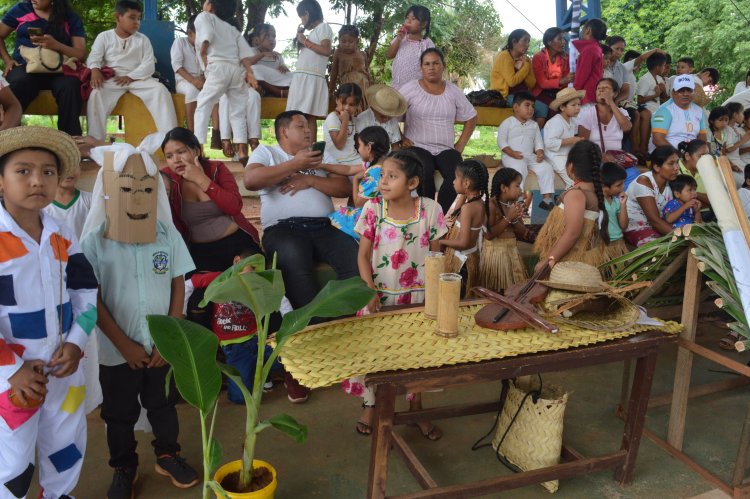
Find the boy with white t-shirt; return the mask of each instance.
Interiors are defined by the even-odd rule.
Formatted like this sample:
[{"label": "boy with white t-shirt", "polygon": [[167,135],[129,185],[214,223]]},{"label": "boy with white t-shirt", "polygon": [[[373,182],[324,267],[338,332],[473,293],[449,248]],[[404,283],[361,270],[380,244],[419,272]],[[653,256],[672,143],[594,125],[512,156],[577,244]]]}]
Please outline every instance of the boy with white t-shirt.
[{"label": "boy with white t-shirt", "polygon": [[[155,70],[155,59],[152,46],[148,38],[138,31],[142,12],[141,4],[133,0],[119,0],[115,6],[116,29],[103,32],[96,37],[87,60],[87,65],[91,70],[91,81],[92,91],[87,104],[88,134],[99,140],[105,140],[107,119],[119,100],[125,92],[130,92],[141,99],[151,114],[159,132],[166,132],[178,126],[170,91],[156,79],[152,77]],[[106,65],[114,70],[116,76],[105,81],[100,69]]]},{"label": "boy with white t-shirt", "polygon": [[184,95],[187,125],[188,129],[194,131],[194,116],[198,95],[205,81],[195,49],[195,19],[198,15],[194,15],[189,18],[186,29],[187,36],[175,38],[170,51],[171,62],[176,81],[176,93]]}]

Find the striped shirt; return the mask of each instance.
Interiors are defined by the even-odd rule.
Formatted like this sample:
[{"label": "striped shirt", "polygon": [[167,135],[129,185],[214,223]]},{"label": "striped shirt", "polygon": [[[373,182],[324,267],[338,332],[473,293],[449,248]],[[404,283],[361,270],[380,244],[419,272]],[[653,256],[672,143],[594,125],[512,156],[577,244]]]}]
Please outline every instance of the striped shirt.
[{"label": "striped shirt", "polygon": [[405,116],[405,127],[404,136],[411,140],[415,146],[425,149],[434,155],[454,147],[455,137],[454,122],[464,122],[477,116],[476,111],[461,90],[454,84],[446,81],[443,93],[439,95],[430,94],[422,88],[418,79],[408,83],[399,90],[407,102],[408,106]]}]

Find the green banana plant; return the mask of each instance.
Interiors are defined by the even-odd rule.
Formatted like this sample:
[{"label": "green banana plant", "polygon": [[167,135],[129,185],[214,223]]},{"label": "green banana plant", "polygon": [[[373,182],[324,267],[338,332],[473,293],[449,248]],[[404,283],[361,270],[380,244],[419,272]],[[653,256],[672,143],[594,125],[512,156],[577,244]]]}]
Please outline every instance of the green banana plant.
[{"label": "green banana plant", "polygon": [[[330,281],[309,304],[286,314],[275,337],[276,345],[268,358],[258,354],[251,390],[245,387],[237,369],[215,360],[219,344],[215,334],[202,326],[183,319],[159,315],[148,316],[147,320],[152,338],[161,355],[172,366],[167,381],[168,390],[172,376],[182,397],[200,412],[204,477],[203,498],[208,499],[212,491],[221,497],[227,497],[220,484],[211,478],[222,460],[222,446],[213,436],[222,374],[232,380],[243,393],[246,409],[245,433],[239,487],[247,487],[252,479],[252,468],[257,436],[264,429],[272,427],[286,434],[300,444],[307,438],[307,428],[285,413],[261,421],[259,416],[264,384],[275,361],[292,335],[304,329],[314,317],[330,318],[353,314],[369,302],[374,293],[358,276],[346,280]],[[267,342],[270,315],[279,310],[285,291],[281,271],[276,268],[275,257],[270,269],[266,269],[266,261],[262,255],[253,255],[232,266],[215,279],[206,289],[201,307],[212,303],[237,302],[249,308],[256,317],[259,353]]]}]

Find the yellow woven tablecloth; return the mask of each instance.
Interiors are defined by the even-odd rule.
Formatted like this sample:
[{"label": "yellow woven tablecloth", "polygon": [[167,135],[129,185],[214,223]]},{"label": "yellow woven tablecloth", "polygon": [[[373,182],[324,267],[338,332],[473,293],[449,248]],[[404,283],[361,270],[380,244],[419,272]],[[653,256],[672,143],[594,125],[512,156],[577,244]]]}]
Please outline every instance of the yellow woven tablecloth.
[{"label": "yellow woven tablecloth", "polygon": [[512,331],[499,331],[478,327],[474,321],[474,316],[485,304],[469,304],[461,306],[459,322],[460,335],[450,339],[434,335],[435,321],[425,318],[421,308],[346,319],[310,327],[289,339],[282,353],[284,367],[303,385],[312,388],[330,386],[352,376],[391,370],[431,367],[502,358],[544,351],[551,351],[593,344],[626,337],[648,330],[657,330],[668,333],[679,333],[683,326],[674,322],[666,322],[662,327],[646,326],[635,326],[623,331],[591,331],[560,324],[560,333],[552,334],[532,329]]}]

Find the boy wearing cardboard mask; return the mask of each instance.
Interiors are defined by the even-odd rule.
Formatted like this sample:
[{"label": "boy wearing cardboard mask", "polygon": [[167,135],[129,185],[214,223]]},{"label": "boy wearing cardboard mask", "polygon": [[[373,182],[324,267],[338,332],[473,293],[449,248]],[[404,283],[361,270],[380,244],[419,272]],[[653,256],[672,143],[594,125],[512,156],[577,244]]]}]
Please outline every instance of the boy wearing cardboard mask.
[{"label": "boy wearing cardboard mask", "polygon": [[[173,386],[168,397],[165,393],[165,379],[169,368],[152,342],[145,318],[151,314],[168,314],[181,318],[184,292],[184,274],[195,268],[181,235],[173,226],[164,185],[150,154],[139,149],[155,150],[142,144],[137,151],[125,143],[93,149],[90,156],[102,166],[94,188],[92,207],[83,232],[82,247],[99,280],[98,325],[103,334],[99,344],[100,379],[104,399],[101,414],[106,423],[111,465],[115,470],[107,498],[131,498],[138,465],[134,428],[142,405],[153,428],[157,473],[170,477],[175,487],[188,488],[198,483],[198,475],[179,455],[177,414],[175,408],[177,393]],[[151,140],[151,146],[159,143]]]}]

